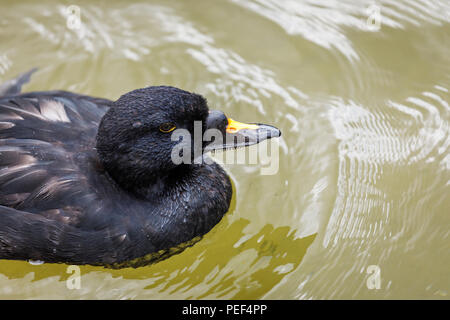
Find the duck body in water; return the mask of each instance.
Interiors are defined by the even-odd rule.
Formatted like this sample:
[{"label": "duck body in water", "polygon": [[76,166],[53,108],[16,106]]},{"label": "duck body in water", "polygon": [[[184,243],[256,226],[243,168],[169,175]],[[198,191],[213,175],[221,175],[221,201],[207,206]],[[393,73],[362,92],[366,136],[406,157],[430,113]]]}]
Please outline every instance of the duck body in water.
[{"label": "duck body in water", "polygon": [[[156,261],[200,237],[212,229],[228,211],[232,195],[231,181],[225,171],[215,162],[196,161],[178,164],[172,160],[172,150],[179,142],[170,138],[175,129],[183,129],[193,135],[195,122],[201,123],[202,133],[209,129],[214,129],[229,137],[240,137],[230,147],[239,147],[257,143],[268,138],[280,136],[279,129],[261,124],[248,125],[236,122],[226,117],[222,112],[209,110],[206,100],[202,96],[172,87],[165,86],[149,87],[132,91],[113,101],[62,91],[20,93],[20,86],[29,79],[31,71],[0,89],[0,142],[0,259],[38,260],[42,261],[111,266],[139,266]],[[201,155],[210,150],[229,148],[230,143],[201,142]],[[194,159],[196,147],[188,148],[190,158]]]}]

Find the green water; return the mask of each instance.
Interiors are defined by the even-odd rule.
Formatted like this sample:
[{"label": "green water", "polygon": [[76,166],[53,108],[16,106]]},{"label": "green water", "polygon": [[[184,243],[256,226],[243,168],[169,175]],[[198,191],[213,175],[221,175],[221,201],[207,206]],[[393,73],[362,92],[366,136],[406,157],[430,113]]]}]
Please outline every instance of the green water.
[{"label": "green water", "polygon": [[[449,116],[450,62],[450,3],[446,1],[357,1],[197,0],[193,1],[76,1],[82,18],[78,29],[70,25],[67,8],[73,2],[51,1],[0,1],[0,83],[34,67],[40,67],[25,91],[61,89],[113,99],[130,90],[150,85],[171,85],[203,94],[213,109],[220,109],[236,120],[275,124],[284,134],[279,140],[279,168],[275,175],[260,175],[262,165],[226,164],[236,191],[230,211],[220,223],[199,242],[182,253],[152,266],[115,270],[86,266],[81,266],[81,288],[72,290],[67,287],[67,264],[34,265],[18,261],[0,261],[0,298],[85,299],[261,299],[381,299],[406,298],[449,299],[450,279],[450,192]],[[379,289],[371,287],[369,267],[374,265],[379,271]],[[380,8],[380,24],[374,26],[371,14]]]}]

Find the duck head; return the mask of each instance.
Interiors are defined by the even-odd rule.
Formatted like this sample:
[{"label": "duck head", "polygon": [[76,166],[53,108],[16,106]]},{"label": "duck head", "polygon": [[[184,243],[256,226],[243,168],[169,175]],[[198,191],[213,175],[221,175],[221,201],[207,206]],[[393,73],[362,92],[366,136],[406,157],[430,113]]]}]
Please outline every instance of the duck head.
[{"label": "duck head", "polygon": [[[173,170],[184,169],[196,161],[179,163],[173,160],[174,147],[186,154],[179,154],[185,159],[195,160],[200,155],[213,150],[236,148],[251,145],[273,137],[278,137],[282,134],[278,129],[272,126],[261,124],[247,124],[233,120],[220,111],[214,110],[209,110],[206,99],[200,95],[169,86],[153,86],[132,91],[121,96],[111,107],[103,117],[98,128],[96,149],[101,162],[111,176],[120,184],[126,188],[142,187]],[[193,139],[186,139],[187,134]],[[212,131],[212,135],[207,134]]]}]

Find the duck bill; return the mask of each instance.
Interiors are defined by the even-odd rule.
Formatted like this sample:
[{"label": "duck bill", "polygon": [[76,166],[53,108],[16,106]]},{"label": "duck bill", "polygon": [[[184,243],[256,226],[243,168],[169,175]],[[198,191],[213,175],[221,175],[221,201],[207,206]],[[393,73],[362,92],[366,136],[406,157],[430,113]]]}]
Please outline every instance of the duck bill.
[{"label": "duck bill", "polygon": [[281,131],[276,127],[264,124],[256,123],[244,123],[236,121],[227,117],[228,123],[225,130],[225,135],[222,142],[215,141],[207,147],[207,151],[215,150],[219,150],[244,147],[256,144],[265,140],[282,136],[281,135]]}]

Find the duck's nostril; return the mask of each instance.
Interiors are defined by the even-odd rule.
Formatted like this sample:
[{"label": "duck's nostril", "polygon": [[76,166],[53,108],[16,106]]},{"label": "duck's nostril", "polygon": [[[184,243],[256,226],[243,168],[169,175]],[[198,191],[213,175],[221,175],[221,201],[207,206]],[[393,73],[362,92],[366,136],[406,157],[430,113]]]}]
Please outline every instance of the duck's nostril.
[{"label": "duck's nostril", "polygon": [[224,113],[220,111],[216,110],[211,110],[207,118],[207,129],[217,129],[221,131],[225,130],[228,124],[228,120]]}]

